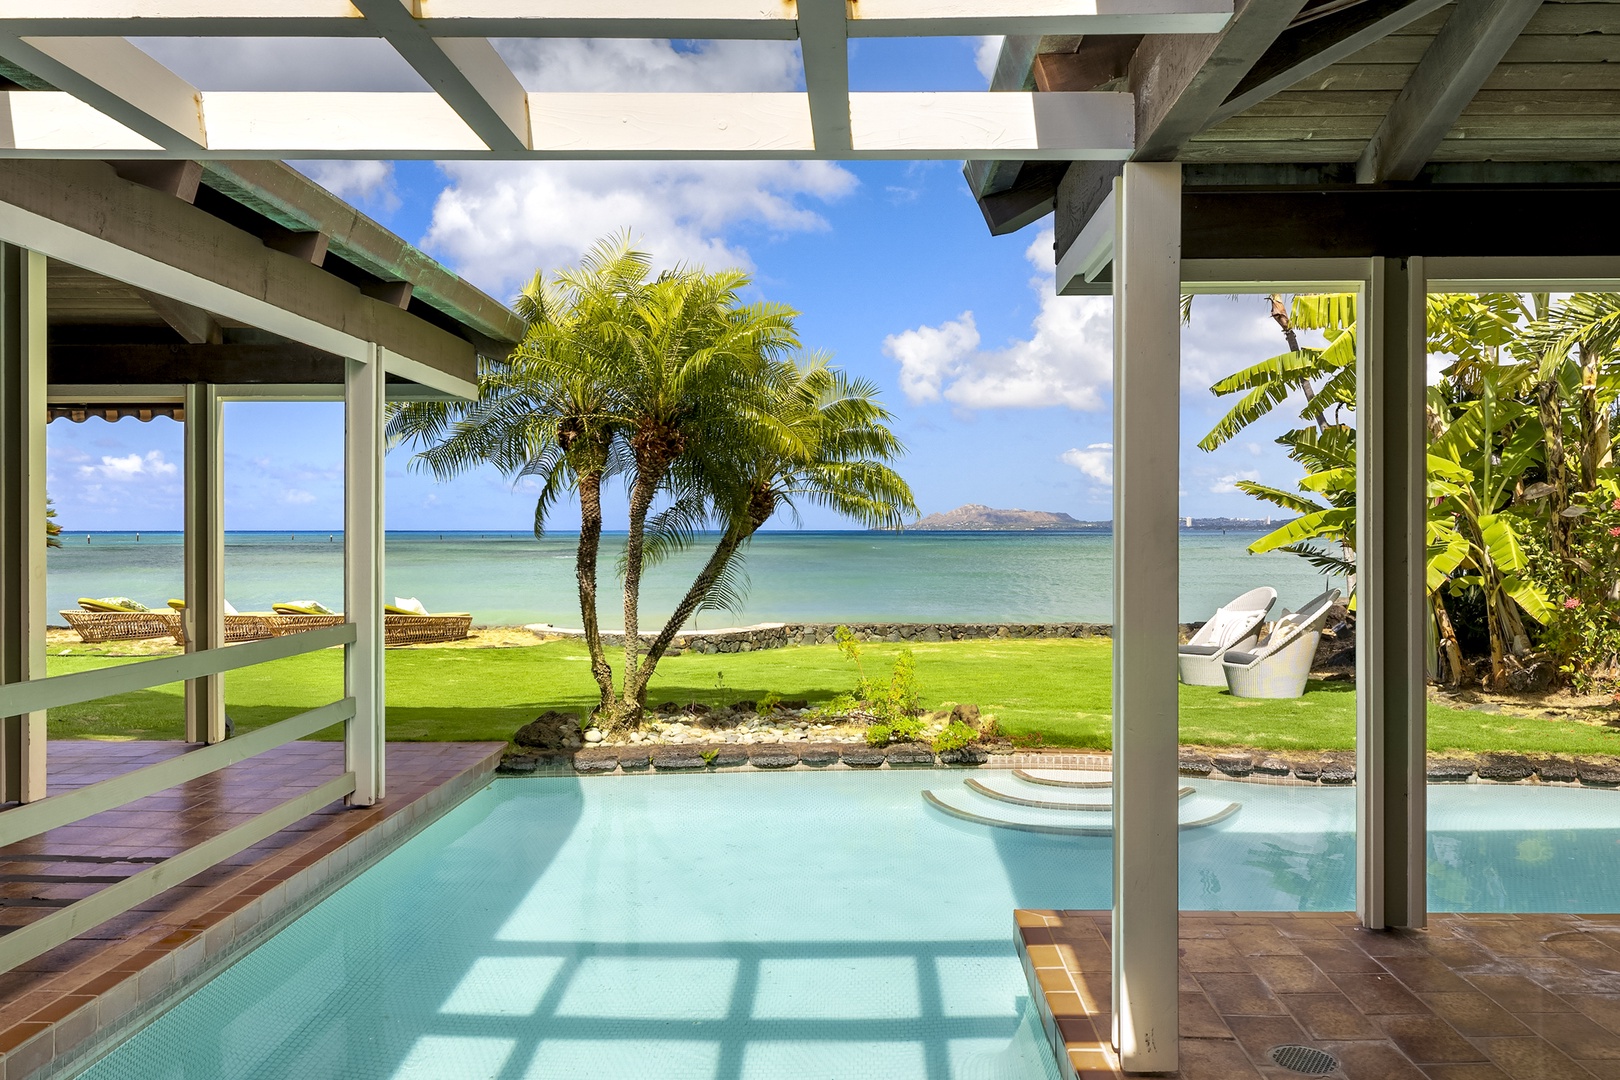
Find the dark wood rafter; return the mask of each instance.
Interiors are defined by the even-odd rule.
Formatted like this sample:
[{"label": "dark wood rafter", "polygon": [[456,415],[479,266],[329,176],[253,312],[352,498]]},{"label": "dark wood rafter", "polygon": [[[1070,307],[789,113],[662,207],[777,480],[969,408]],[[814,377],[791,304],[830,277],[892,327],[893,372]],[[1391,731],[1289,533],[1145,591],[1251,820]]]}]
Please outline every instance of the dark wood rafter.
[{"label": "dark wood rafter", "polygon": [[270,344],[158,344],[53,345],[47,350],[48,380],[52,387],[209,383],[229,385],[306,385],[343,383],[344,359],[340,356],[293,343]]},{"label": "dark wood rafter", "polygon": [[1145,37],[1130,60],[1129,87],[1136,99],[1136,161],[1173,161],[1187,141],[1207,127],[1240,81],[1300,13],[1304,0],[1247,0],[1238,4],[1226,29],[1214,35],[1152,35]]},{"label": "dark wood rafter", "polygon": [[1451,0],[1368,0],[1328,15],[1299,22],[1285,30],[1243,78],[1211,119],[1216,124],[1280,93],[1305,78],[1351,56],[1360,50],[1444,6]]},{"label": "dark wood rafter", "polygon": [[1541,5],[1541,0],[1460,0],[1451,16],[1435,37],[1357,161],[1357,179],[1365,183],[1410,180],[1420,172],[1507,53]]}]

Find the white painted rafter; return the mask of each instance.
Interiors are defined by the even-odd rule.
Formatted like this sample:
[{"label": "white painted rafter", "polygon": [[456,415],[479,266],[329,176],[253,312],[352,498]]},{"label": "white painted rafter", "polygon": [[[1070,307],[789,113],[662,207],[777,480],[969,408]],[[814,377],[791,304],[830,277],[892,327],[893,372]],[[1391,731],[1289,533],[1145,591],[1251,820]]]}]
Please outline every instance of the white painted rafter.
[{"label": "white painted rafter", "polygon": [[0,31],[0,56],[72,95],[117,124],[166,149],[197,154],[208,144],[199,91],[128,41],[107,37],[22,37]]},{"label": "white painted rafter", "polygon": [[529,146],[530,131],[526,91],[487,38],[434,38],[414,15],[407,0],[353,0],[354,5],[364,13],[367,22],[377,25],[388,42],[446,102],[469,128],[492,150],[523,150]]}]

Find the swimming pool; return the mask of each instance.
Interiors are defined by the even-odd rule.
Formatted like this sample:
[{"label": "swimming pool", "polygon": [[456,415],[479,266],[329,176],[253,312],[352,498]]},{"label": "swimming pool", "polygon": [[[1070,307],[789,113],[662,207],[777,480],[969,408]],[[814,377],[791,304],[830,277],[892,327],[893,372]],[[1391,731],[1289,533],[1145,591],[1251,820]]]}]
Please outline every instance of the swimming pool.
[{"label": "swimming pool", "polygon": [[[962,784],[963,773],[928,770],[497,780],[166,1013],[84,1074],[94,1080],[277,1077],[415,1080],[586,1078],[1045,1080],[1055,1075],[1012,948],[1011,909],[1107,907],[1111,841],[994,829],[952,818],[925,803],[920,793]],[[1435,910],[1612,910],[1620,873],[1620,794],[1587,790],[1470,785],[1431,788],[1430,882]],[[1182,834],[1182,905],[1192,909],[1346,909],[1352,905],[1354,791],[1193,781],[1189,802],[1243,803],[1229,819]]]}]

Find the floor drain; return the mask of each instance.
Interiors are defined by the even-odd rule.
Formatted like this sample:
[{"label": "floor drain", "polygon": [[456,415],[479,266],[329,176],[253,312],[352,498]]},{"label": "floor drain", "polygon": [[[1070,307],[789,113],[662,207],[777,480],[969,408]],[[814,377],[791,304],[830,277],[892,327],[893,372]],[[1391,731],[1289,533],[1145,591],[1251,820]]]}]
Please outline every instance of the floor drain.
[{"label": "floor drain", "polygon": [[1297,1073],[1313,1076],[1326,1076],[1339,1068],[1339,1061],[1332,1055],[1316,1048],[1298,1045],[1281,1045],[1270,1050],[1270,1056],[1274,1063],[1281,1067]]}]

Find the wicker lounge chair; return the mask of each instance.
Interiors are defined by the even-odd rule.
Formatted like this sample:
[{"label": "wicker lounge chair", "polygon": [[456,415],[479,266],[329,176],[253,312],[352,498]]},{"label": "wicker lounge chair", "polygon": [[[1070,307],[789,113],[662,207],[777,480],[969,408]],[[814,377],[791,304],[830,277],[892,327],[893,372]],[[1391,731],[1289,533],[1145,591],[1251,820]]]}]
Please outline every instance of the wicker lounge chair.
[{"label": "wicker lounge chair", "polygon": [[1226,654],[1231,649],[1249,649],[1258,643],[1260,625],[1278,597],[1274,588],[1260,587],[1242,594],[1220,608],[1178,651],[1178,668],[1181,681],[1188,685],[1227,686],[1227,680],[1221,665]]},{"label": "wicker lounge chair", "polygon": [[266,618],[274,635],[278,636],[341,625],[346,621],[341,612],[333,612],[312,601],[297,601],[272,604],[272,614]]},{"label": "wicker lounge chair", "polygon": [[1340,595],[1338,589],[1329,589],[1295,612],[1278,619],[1269,633],[1251,650],[1228,650],[1223,661],[1223,669],[1231,692],[1235,697],[1285,699],[1298,698],[1303,694],[1328,612]]},{"label": "wicker lounge chair", "polygon": [[170,612],[151,611],[108,600],[81,598],[79,610],[63,610],[58,612],[85,643],[98,643],[113,640],[140,640],[174,635],[178,633],[179,617]]},{"label": "wicker lounge chair", "polygon": [[[384,624],[385,646],[392,647],[407,645],[437,643],[463,639],[468,636],[472,617],[470,613],[426,613],[386,604]],[[343,624],[345,617],[342,613],[310,613],[306,604],[277,604],[269,620],[276,636]]]},{"label": "wicker lounge chair", "polygon": [[[269,622],[269,614],[261,612],[238,612],[228,604],[224,619],[226,644],[264,639],[276,636]],[[171,599],[167,605],[180,615],[174,634],[176,642],[182,645],[186,643],[183,613],[186,605],[183,600]]]},{"label": "wicker lounge chair", "polygon": [[437,643],[465,639],[469,634],[472,617],[471,613],[435,613],[423,614],[390,609],[385,612],[385,644],[390,647],[415,644]]}]

